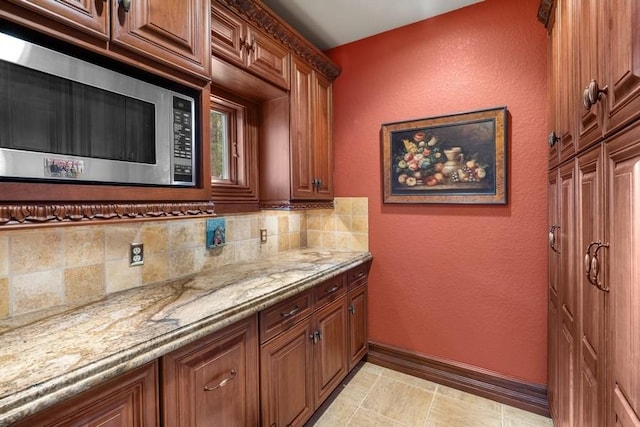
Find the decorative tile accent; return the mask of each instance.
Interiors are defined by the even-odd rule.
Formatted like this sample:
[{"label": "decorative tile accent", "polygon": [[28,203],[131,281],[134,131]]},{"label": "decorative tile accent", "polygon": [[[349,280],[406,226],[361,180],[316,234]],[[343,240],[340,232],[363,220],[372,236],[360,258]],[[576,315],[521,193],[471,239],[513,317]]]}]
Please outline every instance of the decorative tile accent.
[{"label": "decorative tile accent", "polygon": [[206,248],[212,248],[220,246],[224,246],[226,243],[226,222],[225,218],[212,218],[206,220]]}]

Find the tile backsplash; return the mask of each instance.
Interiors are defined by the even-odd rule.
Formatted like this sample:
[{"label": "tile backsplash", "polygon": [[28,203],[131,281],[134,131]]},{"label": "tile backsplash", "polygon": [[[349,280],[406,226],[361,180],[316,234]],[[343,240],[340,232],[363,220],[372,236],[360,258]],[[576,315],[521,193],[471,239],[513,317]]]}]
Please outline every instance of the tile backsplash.
[{"label": "tile backsplash", "polygon": [[[273,255],[283,251],[305,247],[362,251],[368,249],[368,198],[336,198],[334,210],[292,211],[262,211],[257,213],[226,216],[226,245],[218,248],[206,249],[205,218],[193,218],[114,224],[68,226],[25,230],[0,230],[0,320],[63,305],[77,305],[100,299],[108,294],[135,287],[164,281],[238,262],[244,262]],[[144,246],[144,266],[129,267],[129,245],[133,242],[142,242]],[[267,228],[268,241],[261,245],[259,235],[262,228]]]}]

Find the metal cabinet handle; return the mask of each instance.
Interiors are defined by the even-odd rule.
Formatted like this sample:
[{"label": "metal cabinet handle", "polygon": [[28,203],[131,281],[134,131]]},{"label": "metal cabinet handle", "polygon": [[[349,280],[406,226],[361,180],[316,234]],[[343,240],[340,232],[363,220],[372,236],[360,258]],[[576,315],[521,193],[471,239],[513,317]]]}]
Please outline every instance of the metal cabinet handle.
[{"label": "metal cabinet handle", "polygon": [[118,4],[120,8],[122,8],[125,12],[129,12],[131,5],[131,0],[118,0]]},{"label": "metal cabinet handle", "polygon": [[560,138],[556,135],[554,131],[553,131],[548,135],[547,142],[548,144],[551,149],[558,141],[559,143]]},{"label": "metal cabinet handle", "polygon": [[560,253],[559,249],[555,246],[556,244],[556,230],[560,229],[560,226],[552,225],[549,231],[549,245],[552,250],[557,253]]},{"label": "metal cabinet handle", "polygon": [[348,310],[353,316],[356,312],[356,309],[354,305],[352,304],[350,304],[348,308]]},{"label": "metal cabinet handle", "polygon": [[294,316],[300,311],[300,307],[297,305],[295,305],[293,309],[290,312],[286,313],[281,313],[281,316],[284,318],[288,318]]},{"label": "metal cabinet handle", "polygon": [[314,345],[315,344],[321,339],[321,335],[320,331],[316,331],[309,334],[309,339],[313,341]]},{"label": "metal cabinet handle", "polygon": [[220,388],[224,387],[229,382],[233,380],[237,375],[236,369],[232,369],[230,372],[230,376],[226,378],[219,383],[215,386],[213,387],[205,386],[204,389],[206,391],[213,391]]},{"label": "metal cabinet handle", "polygon": [[337,285],[334,285],[332,288],[325,290],[326,294],[330,294],[334,293],[341,288]]},{"label": "metal cabinet handle", "polygon": [[601,99],[602,94],[608,94],[608,87],[606,84],[604,87],[600,88],[596,80],[592,79],[585,88],[583,94],[583,104],[586,110],[590,110],[591,107]]},{"label": "metal cabinet handle", "polygon": [[[606,248],[610,247],[608,243],[602,243],[600,240],[589,244],[585,252],[584,264],[585,274],[590,283],[603,292],[609,292],[609,288],[604,286],[599,276],[600,270],[600,262],[598,256],[599,250],[604,247]],[[591,249],[595,246],[595,250]]]}]

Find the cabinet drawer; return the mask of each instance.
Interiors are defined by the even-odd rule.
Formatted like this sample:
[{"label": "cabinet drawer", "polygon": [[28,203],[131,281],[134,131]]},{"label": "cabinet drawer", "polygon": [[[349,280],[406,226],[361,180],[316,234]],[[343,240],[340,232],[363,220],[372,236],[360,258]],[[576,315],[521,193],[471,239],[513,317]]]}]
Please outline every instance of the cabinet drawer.
[{"label": "cabinet drawer", "polygon": [[298,322],[308,316],[312,311],[312,293],[310,289],[303,293],[292,297],[260,312],[260,343],[263,343],[280,333],[290,328]]},{"label": "cabinet drawer", "polygon": [[368,278],[368,274],[370,266],[369,261],[358,266],[353,268],[347,272],[348,280],[348,285],[349,289],[350,289],[367,282]]},{"label": "cabinet drawer", "polygon": [[345,274],[341,275],[326,281],[314,287],[314,297],[315,307],[318,308],[323,305],[334,300],[346,292],[346,285]]}]

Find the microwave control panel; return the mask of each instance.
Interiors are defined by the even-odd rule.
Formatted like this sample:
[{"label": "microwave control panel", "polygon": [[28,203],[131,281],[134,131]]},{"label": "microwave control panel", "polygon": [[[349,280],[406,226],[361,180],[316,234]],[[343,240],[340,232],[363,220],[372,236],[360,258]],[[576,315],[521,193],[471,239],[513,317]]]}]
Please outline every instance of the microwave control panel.
[{"label": "microwave control panel", "polygon": [[172,172],[172,178],[173,184],[191,185],[195,185],[194,174],[193,153],[194,149],[193,108],[193,101],[173,96],[173,124],[174,132]]}]

